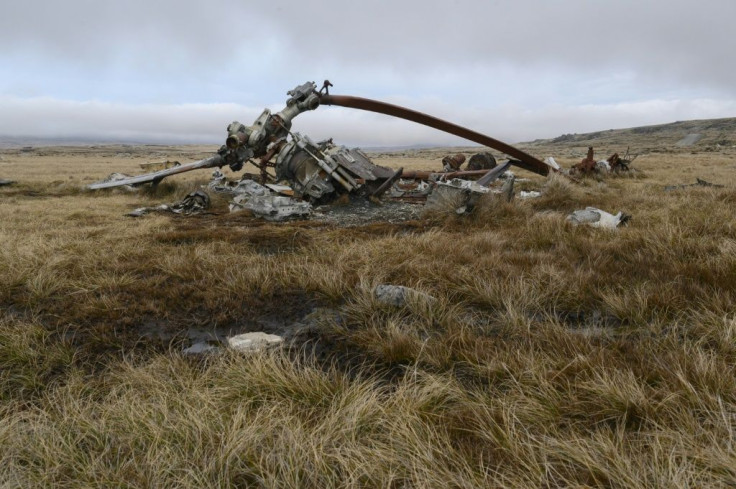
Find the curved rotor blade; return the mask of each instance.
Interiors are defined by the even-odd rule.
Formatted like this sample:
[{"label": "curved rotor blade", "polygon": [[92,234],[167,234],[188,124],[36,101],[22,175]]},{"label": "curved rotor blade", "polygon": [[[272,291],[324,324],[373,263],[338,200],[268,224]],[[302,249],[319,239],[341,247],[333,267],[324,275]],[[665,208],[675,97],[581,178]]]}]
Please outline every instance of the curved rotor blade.
[{"label": "curved rotor blade", "polygon": [[552,168],[540,160],[518,149],[503,142],[466,128],[426,114],[403,107],[374,100],[357,97],[325,94],[320,96],[320,103],[326,105],[332,105],[358,109],[384,114],[408,120],[434,128],[475,142],[493,148],[517,159],[512,164],[541,175],[547,176]]}]

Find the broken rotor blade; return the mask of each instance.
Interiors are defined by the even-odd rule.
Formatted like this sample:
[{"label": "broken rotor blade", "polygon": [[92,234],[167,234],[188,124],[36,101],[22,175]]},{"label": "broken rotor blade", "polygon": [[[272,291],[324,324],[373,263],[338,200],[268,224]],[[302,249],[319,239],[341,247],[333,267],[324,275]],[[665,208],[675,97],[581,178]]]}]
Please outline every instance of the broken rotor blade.
[{"label": "broken rotor blade", "polygon": [[194,162],[163,170],[147,174],[135,176],[123,179],[105,182],[100,182],[87,185],[87,188],[93,190],[117,187],[128,185],[138,185],[152,182],[156,184],[166,177],[177,174],[186,172],[197,169],[217,167],[222,167],[225,163],[221,155],[215,155],[215,156]]},{"label": "broken rotor blade", "polygon": [[347,107],[379,113],[408,120],[434,128],[475,142],[493,148],[519,160],[511,162],[517,166],[544,176],[548,175],[552,168],[540,160],[514,147],[493,138],[469,129],[429,115],[403,107],[374,100],[359,97],[324,94],[320,96],[320,104]]}]

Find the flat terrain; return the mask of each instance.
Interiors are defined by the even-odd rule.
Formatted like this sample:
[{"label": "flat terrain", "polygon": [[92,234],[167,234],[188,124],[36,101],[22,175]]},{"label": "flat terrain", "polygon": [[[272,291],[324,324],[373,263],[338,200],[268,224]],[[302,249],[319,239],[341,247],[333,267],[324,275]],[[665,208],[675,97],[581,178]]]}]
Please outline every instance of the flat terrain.
[{"label": "flat terrain", "polygon": [[[123,215],[137,207],[175,201],[209,178],[207,171],[170,178],[155,191],[84,191],[82,186],[114,172],[139,173],[139,163],[167,159],[185,162],[211,155],[211,147],[125,146],[14,148],[0,150],[0,178],[18,182],[0,191],[0,487],[734,487],[736,475],[736,150],[722,138],[689,126],[636,139],[576,137],[521,145],[537,157],[554,156],[565,168],[580,160],[591,143],[601,158],[631,146],[636,172],[571,182],[559,177],[546,179],[518,171],[519,189],[542,190],[542,198],[504,203],[487,198],[467,217],[442,209],[402,223],[368,223],[351,227],[311,220],[273,224],[227,210],[226,200],[215,197],[210,212],[190,217],[156,214],[134,219]],[[196,357],[181,353],[192,342],[250,331],[284,334],[286,347],[247,355],[228,351]],[[564,216],[587,205],[634,216],[628,226],[611,231],[569,225]],[[442,156],[460,151],[456,148],[374,154],[377,164],[415,169],[440,169]],[[437,301],[413,300],[399,309],[377,303],[372,291],[380,283],[407,285],[432,295]],[[695,183],[697,177],[723,186],[664,190],[666,185]],[[676,145],[689,133],[706,134],[691,146]]]}]

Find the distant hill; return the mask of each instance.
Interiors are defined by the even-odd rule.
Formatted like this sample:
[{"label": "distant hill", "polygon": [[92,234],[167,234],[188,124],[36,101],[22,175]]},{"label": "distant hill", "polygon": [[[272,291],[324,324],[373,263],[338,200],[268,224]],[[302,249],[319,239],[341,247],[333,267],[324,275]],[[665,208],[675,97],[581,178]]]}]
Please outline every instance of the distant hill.
[{"label": "distant hill", "polygon": [[538,146],[544,146],[619,147],[624,148],[629,146],[640,151],[663,149],[690,148],[697,150],[706,150],[721,147],[736,147],[736,118],[719,119],[683,121],[666,124],[637,127],[625,129],[613,129],[583,134],[566,134],[550,139],[541,139],[521,144],[518,146],[532,148]]}]

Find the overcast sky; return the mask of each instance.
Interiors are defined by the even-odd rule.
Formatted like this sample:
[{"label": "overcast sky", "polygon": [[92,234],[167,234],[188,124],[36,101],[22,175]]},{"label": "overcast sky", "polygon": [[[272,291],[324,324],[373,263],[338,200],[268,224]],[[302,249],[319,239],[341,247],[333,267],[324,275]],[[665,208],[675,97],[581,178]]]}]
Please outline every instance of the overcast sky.
[{"label": "overcast sky", "polygon": [[[308,80],[320,83],[327,77],[335,85],[331,92],[390,101],[440,117],[511,142],[582,132],[693,119],[736,116],[735,0],[433,0],[311,1],[271,0],[252,1],[222,0],[4,0],[0,6],[0,136],[64,137],[150,142],[221,143],[230,120],[251,123],[263,108],[282,109],[288,90]],[[318,139],[332,136],[338,143],[366,146],[429,144],[463,144],[463,140],[407,122],[342,108],[323,107],[296,119],[294,129]]]}]

